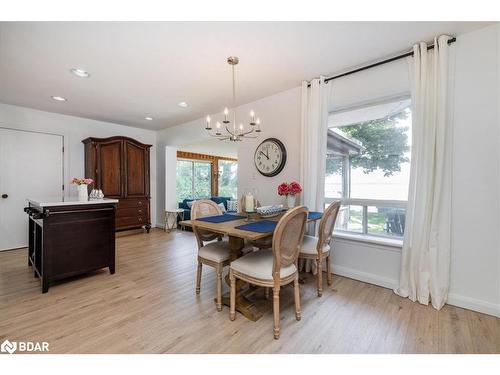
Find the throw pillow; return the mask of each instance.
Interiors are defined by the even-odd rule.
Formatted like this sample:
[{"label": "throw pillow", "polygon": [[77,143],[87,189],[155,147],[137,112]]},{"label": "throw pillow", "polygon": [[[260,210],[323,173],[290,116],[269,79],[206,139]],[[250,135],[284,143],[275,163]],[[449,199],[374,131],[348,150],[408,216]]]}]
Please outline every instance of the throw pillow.
[{"label": "throw pillow", "polygon": [[226,211],[226,209],[223,203],[219,203],[218,206],[221,210],[222,213],[225,213]]},{"label": "throw pillow", "polygon": [[238,201],[236,200],[229,200],[228,202],[227,200],[228,210],[228,211],[235,212],[239,211],[238,210]]}]

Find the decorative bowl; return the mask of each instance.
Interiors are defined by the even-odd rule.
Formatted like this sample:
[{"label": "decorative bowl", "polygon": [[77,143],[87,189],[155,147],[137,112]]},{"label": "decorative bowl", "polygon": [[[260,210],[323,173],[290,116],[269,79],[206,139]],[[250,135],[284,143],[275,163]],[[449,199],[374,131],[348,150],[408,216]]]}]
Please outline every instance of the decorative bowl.
[{"label": "decorative bowl", "polygon": [[268,218],[278,216],[283,210],[283,205],[281,204],[279,205],[274,205],[258,207],[257,209],[257,213],[262,217]]}]

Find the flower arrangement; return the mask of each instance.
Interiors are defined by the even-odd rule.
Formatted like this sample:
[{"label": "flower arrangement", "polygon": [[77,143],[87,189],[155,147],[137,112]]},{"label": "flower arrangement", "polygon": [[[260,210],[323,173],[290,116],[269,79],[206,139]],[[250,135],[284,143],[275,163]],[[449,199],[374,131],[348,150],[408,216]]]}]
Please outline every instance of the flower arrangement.
[{"label": "flower arrangement", "polygon": [[302,188],[300,184],[296,181],[292,181],[291,183],[284,182],[279,185],[278,188],[278,195],[282,196],[284,195],[286,196],[291,195],[293,196],[301,192],[302,192]]},{"label": "flower arrangement", "polygon": [[71,181],[71,184],[80,185],[90,185],[94,183],[94,180],[90,178],[82,178],[84,179],[74,177]]}]

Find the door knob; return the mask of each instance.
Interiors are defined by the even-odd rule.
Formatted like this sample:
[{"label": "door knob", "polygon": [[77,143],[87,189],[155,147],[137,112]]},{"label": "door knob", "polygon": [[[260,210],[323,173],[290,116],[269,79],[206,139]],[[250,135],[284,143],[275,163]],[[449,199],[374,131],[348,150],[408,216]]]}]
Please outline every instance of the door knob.
[{"label": "door knob", "polygon": [[8,194],[5,193],[1,195],[1,198],[5,199],[8,198]]}]

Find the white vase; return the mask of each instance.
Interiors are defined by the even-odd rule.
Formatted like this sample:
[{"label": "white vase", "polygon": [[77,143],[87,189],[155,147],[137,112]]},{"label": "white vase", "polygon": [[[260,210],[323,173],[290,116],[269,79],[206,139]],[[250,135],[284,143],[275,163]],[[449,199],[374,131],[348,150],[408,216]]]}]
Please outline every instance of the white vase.
[{"label": "white vase", "polygon": [[85,184],[80,184],[82,185],[77,185],[78,193],[78,200],[81,201],[88,201],[88,186]]},{"label": "white vase", "polygon": [[286,203],[288,208],[291,208],[295,207],[296,202],[296,198],[295,195],[287,195],[286,198]]}]

